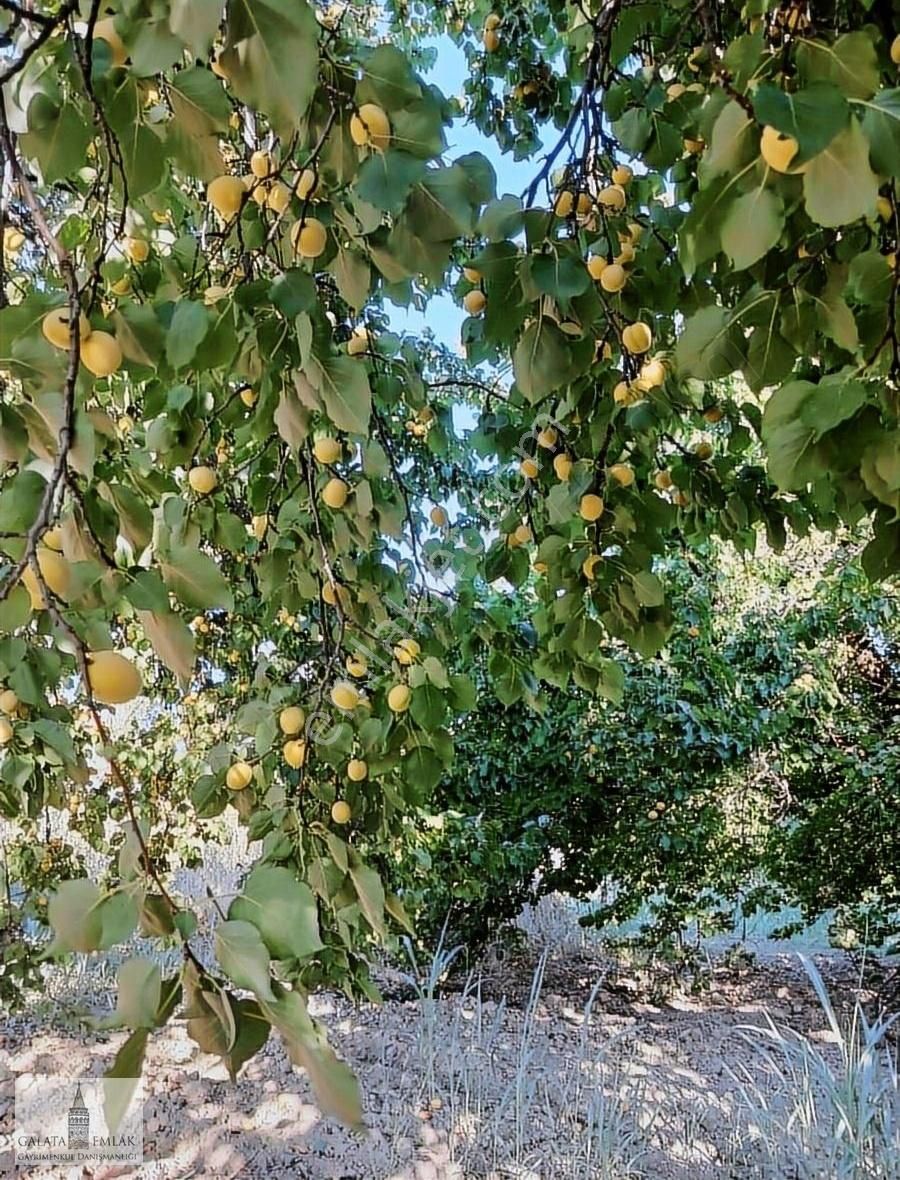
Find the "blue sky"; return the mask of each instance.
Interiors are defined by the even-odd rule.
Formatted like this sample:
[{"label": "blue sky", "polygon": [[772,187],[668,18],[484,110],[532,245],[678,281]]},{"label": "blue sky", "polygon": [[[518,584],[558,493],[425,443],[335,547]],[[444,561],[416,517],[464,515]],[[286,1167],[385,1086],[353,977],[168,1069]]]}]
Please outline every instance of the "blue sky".
[{"label": "blue sky", "polygon": [[[521,193],[527,186],[539,165],[533,160],[516,162],[510,154],[502,154],[494,140],[484,137],[476,126],[460,118],[447,130],[448,147],[447,160],[478,150],[489,159],[497,173],[497,194]],[[424,327],[430,327],[439,341],[454,349],[458,346],[464,311],[447,296],[438,296],[431,300],[424,313],[416,310],[389,306],[391,324],[396,330],[417,333]],[[464,53],[447,36],[424,42],[426,47],[436,49],[435,65],[425,73],[426,80],[438,86],[446,96],[462,96],[464,81],[469,71]]]}]

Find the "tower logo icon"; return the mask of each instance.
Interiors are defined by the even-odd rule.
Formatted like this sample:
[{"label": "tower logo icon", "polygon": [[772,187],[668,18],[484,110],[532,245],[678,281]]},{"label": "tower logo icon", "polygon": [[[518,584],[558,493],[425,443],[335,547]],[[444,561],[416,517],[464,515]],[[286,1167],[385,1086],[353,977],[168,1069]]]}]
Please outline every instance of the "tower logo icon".
[{"label": "tower logo icon", "polygon": [[84,1101],[82,1093],[81,1083],[79,1082],[71,1105],[68,1111],[68,1150],[81,1149],[88,1149],[90,1142],[90,1113]]}]

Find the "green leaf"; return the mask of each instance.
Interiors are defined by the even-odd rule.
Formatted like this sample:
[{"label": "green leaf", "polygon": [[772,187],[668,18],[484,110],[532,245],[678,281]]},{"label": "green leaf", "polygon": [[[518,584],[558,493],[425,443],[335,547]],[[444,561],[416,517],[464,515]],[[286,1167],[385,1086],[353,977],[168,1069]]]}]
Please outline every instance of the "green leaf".
[{"label": "green leaf", "polygon": [[229,919],[241,919],[255,926],[273,957],[277,959],[304,958],[312,955],[322,949],[315,898],[307,885],[298,881],[287,868],[262,865],[253,870],[245,882],[240,896],[233,901],[228,912]]},{"label": "green leaf", "polygon": [[298,394],[300,383],[306,380],[301,373],[294,373],[295,388],[290,388],[286,383],[280,391],[278,404],[273,416],[274,423],[279,434],[293,452],[297,452],[309,435],[310,423],[310,416],[305,404]]},{"label": "green leaf", "polygon": [[516,236],[521,230],[523,222],[522,200],[516,196],[505,194],[504,196],[487,204],[482,212],[478,225],[478,231],[491,241],[499,241]]},{"label": "green leaf", "polygon": [[889,176],[900,176],[900,89],[881,90],[870,102],[864,103],[863,130],[870,144],[872,162],[877,172]]},{"label": "green leaf", "polygon": [[799,143],[799,151],[792,162],[792,166],[804,163],[824,149],[841,130],[845,129],[849,116],[849,107],[845,98],[835,86],[827,82],[819,82],[797,92],[788,92],[769,83],[762,83],[753,91],[753,106],[757,117],[762,124],[772,126],[784,134],[792,136]]},{"label": "green leaf", "polygon": [[389,148],[384,153],[374,152],[369,155],[360,168],[354,187],[356,193],[360,198],[376,208],[394,214],[399,213],[405,205],[412,187],[423,178],[426,167],[425,162],[405,151]]},{"label": "green leaf", "polygon": [[631,580],[634,591],[638,601],[642,606],[649,607],[661,606],[665,600],[665,594],[663,586],[658,577],[649,571],[642,571],[633,575]]},{"label": "green leaf", "polygon": [[73,103],[66,103],[50,123],[39,130],[31,130],[21,138],[22,150],[31,158],[37,160],[44,180],[48,185],[73,175],[84,166],[87,147],[91,138],[91,121]]},{"label": "green leaf", "polygon": [[22,470],[6,481],[0,494],[0,532],[24,535],[33,523],[36,517],[47,486],[45,479],[38,472],[31,470]]},{"label": "green leaf", "polygon": [[139,618],[147,637],[159,659],[179,680],[183,685],[187,685],[192,678],[196,659],[194,635],[178,614],[170,612],[139,611]]},{"label": "green leaf", "polygon": [[612,124],[612,130],[624,149],[632,155],[640,155],[643,151],[652,132],[652,124],[650,114],[642,107],[632,107],[624,113],[622,117]]},{"label": "green leaf", "polygon": [[721,227],[721,242],[723,250],[729,255],[735,270],[742,270],[751,266],[766,254],[777,242],[784,227],[784,208],[781,199],[770,189],[761,187],[736,199],[730,206]]},{"label": "green leaf", "polygon": [[306,1071],[320,1107],[325,1114],[337,1118],[350,1126],[359,1127],[363,1123],[358,1083],[347,1065],[338,1060],[328,1043],[323,1029],[310,1018],[304,997],[297,991],[287,991],[279,985],[277,999],[263,1005],[263,1011],[283,1037],[288,1054],[292,1062]]},{"label": "green leaf", "polygon": [[316,305],[316,293],[315,282],[312,276],[298,267],[286,271],[275,280],[269,290],[269,296],[277,308],[291,320],[300,313],[311,311]]},{"label": "green leaf", "polygon": [[203,304],[182,298],[177,304],[166,337],[166,357],[170,365],[176,370],[189,365],[210,327],[210,319],[209,314]]},{"label": "green leaf", "polygon": [[809,396],[800,406],[799,420],[811,429],[816,440],[842,422],[854,416],[868,400],[868,389],[862,381],[845,378],[842,374],[834,374],[824,378],[819,384],[814,395]]},{"label": "green leaf", "polygon": [[362,59],[362,76],[357,88],[357,103],[374,102],[390,112],[420,98],[423,91],[412,70],[409,60],[401,50],[391,44],[382,44],[364,53]]},{"label": "green leaf", "polygon": [[229,920],[218,924],[216,931],[215,943],[217,960],[228,977],[238,986],[250,990],[262,1001],[273,1000],[269,967],[269,954],[256,927],[247,921]]},{"label": "green leaf", "polygon": [[168,139],[178,163],[188,173],[208,182],[225,171],[218,143],[217,133],[226,127],[230,107],[221,84],[208,69],[194,67],[176,72],[169,88],[169,95],[174,117],[168,126]]},{"label": "green leaf", "polygon": [[443,128],[441,106],[432,92],[428,90],[422,98],[411,103],[406,108],[391,113],[392,144],[400,149],[427,161],[438,156],[447,148]]},{"label": "green leaf", "polygon": [[358,312],[367,302],[371,281],[371,274],[369,264],[363,256],[355,251],[340,246],[334,259],[328,268],[334,276],[339,294],[350,307]]},{"label": "green leaf", "polygon": [[351,853],[349,864],[349,872],[360,903],[360,907],[373,931],[384,940],[387,936],[384,920],[385,893],[381,880],[376,871],[364,863],[358,855]]},{"label": "green leaf", "polygon": [[[104,1116],[107,1128],[113,1135],[117,1131],[132,1099],[142,1072],[149,1034],[149,1030],[145,1028],[136,1030],[123,1044],[118,1051],[112,1065],[104,1074]],[[133,1085],[129,1086],[122,1084],[125,1079],[133,1079]]]},{"label": "green leaf", "polygon": [[815,427],[804,421],[803,414],[805,404],[817,395],[817,386],[807,381],[794,381],[782,386],[768,399],[763,416],[762,437],[767,449],[769,475],[779,487],[785,490],[800,489],[819,478],[825,469],[815,444],[818,433]]},{"label": "green leaf", "polygon": [[152,1028],[156,1026],[161,996],[161,975],[159,967],[150,959],[139,957],[128,959],[119,966],[117,977],[117,1006],[113,1017],[114,1025],[103,1022],[106,1027]]},{"label": "green leaf", "polygon": [[513,355],[513,369],[517,386],[529,402],[535,403],[550,392],[571,380],[577,373],[573,367],[572,350],[568,340],[555,323],[547,317],[542,317],[531,324],[523,333]]},{"label": "green leaf", "polygon": [[16,585],[0,603],[0,633],[8,633],[16,630],[27,623],[31,613],[31,605],[30,596],[26,588],[21,585]]},{"label": "green leaf", "polygon": [[589,288],[591,281],[583,259],[560,254],[557,250],[550,254],[546,254],[536,257],[531,264],[531,275],[539,290],[557,300],[566,300],[583,293]]},{"label": "green leaf", "polygon": [[711,180],[720,175],[733,175],[742,169],[745,164],[757,154],[753,122],[738,102],[731,101],[725,105],[714,123],[708,148],[703,154],[698,165],[698,176],[701,186],[705,188]]},{"label": "green leaf", "polygon": [[157,188],[164,178],[166,169],[165,154],[162,141],[157,134],[142,122],[143,95],[134,78],[126,74],[117,80],[116,89],[106,107],[107,118],[118,142],[128,185],[129,199],[135,199]]},{"label": "green leaf", "polygon": [[818,224],[827,227],[838,227],[874,213],[879,183],[869,164],[869,144],[858,122],[854,119],[844,131],[836,137],[824,151],[809,161],[803,177],[807,213]]},{"label": "green leaf", "polygon": [[101,891],[95,883],[87,879],[74,879],[62,882],[51,896],[48,905],[48,922],[55,933],[50,953],[70,951],[89,952],[100,948],[103,930],[99,907],[102,900]]},{"label": "green leaf", "polygon": [[229,84],[238,98],[269,116],[276,128],[290,134],[306,113],[315,92],[318,73],[318,24],[312,9],[305,0],[229,0],[227,8],[226,49],[221,56],[221,62],[229,77]]},{"label": "green leaf", "polygon": [[327,356],[324,361],[313,358],[307,373],[308,378],[321,395],[329,418],[335,426],[352,434],[364,436],[368,435],[372,399],[368,376],[365,367],[357,362],[355,358],[344,356]]},{"label": "green leaf", "polygon": [[797,62],[801,76],[808,82],[819,81],[830,82],[847,97],[864,99],[868,98],[878,90],[880,82],[877,54],[871,37],[867,32],[857,31],[844,34],[831,44],[819,41],[801,40],[797,52]]},{"label": "green leaf", "polygon": [[195,58],[207,59],[211,45],[218,31],[222,13],[222,0],[171,0],[169,16],[169,23],[172,33],[181,39],[188,47]]},{"label": "green leaf", "polygon": [[233,612],[234,604],[232,592],[215,562],[203,552],[188,546],[172,546],[166,559],[160,562],[160,568],[167,585],[186,606],[206,608],[216,607]]},{"label": "green leaf", "polygon": [[685,324],[676,346],[676,364],[684,374],[707,380],[724,377],[742,366],[744,360],[741,336],[729,310],[711,305],[695,313]]}]

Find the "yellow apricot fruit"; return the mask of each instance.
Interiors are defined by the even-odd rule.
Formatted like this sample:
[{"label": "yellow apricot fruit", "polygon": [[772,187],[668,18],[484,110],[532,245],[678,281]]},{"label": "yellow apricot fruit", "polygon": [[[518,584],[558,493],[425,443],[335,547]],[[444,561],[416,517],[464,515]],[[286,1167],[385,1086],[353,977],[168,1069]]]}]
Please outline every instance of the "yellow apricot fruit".
[{"label": "yellow apricot fruit", "polygon": [[588,493],[582,496],[579,507],[579,514],[586,522],[593,522],[599,519],[604,510],[604,501],[600,496],[593,493]]},{"label": "yellow apricot fruit", "polygon": [[324,503],[331,509],[336,510],[342,509],[347,500],[349,493],[349,487],[344,481],[338,478],[331,478],[325,486],[322,492],[322,498]]},{"label": "yellow apricot fruit", "polygon": [[313,447],[313,453],[317,461],[326,465],[332,464],[336,462],[340,459],[342,451],[341,443],[333,437],[324,436],[315,440]]},{"label": "yellow apricot fruit", "polygon": [[14,735],[14,731],[12,725],[5,717],[0,720],[0,746],[8,744],[12,739]]},{"label": "yellow apricot fruit", "polygon": [[338,681],[333,687],[331,691],[331,700],[336,707],[345,711],[351,711],[356,708],[360,700],[359,693],[353,685],[345,681]]},{"label": "yellow apricot fruit", "polygon": [[485,309],[487,300],[485,295],[480,289],[474,289],[466,294],[463,299],[463,305],[465,309],[470,315],[475,316],[480,315]]},{"label": "yellow apricot fruit", "polygon": [[628,405],[634,400],[633,397],[632,387],[626,381],[619,381],[613,389],[613,399],[616,404],[621,405]]},{"label": "yellow apricot fruit", "polygon": [[379,105],[365,102],[350,119],[350,137],[357,146],[370,146],[379,151],[384,151],[390,141],[391,129],[388,115]]},{"label": "yellow apricot fruit", "polygon": [[112,294],[120,297],[129,294],[132,290],[132,283],[131,279],[128,275],[124,275],[110,285],[110,290]]},{"label": "yellow apricot fruit", "polygon": [[252,388],[248,387],[240,391],[239,397],[241,401],[246,407],[251,408],[255,405],[258,399],[258,393]]},{"label": "yellow apricot fruit", "polygon": [[492,53],[496,52],[500,45],[500,38],[499,34],[495,28],[490,28],[485,27],[482,39],[484,48],[487,53]]},{"label": "yellow apricot fruit", "polygon": [[[53,595],[62,599],[67,599],[70,585],[70,566],[62,555],[48,548],[41,546],[36,550],[36,557],[41,576]],[[42,587],[30,564],[22,572],[22,583],[28,591],[33,610],[43,610],[46,606]]]},{"label": "yellow apricot fruit", "polygon": [[393,649],[394,656],[401,665],[408,666],[415,662],[415,661],[421,653],[421,646],[414,638],[402,638]]},{"label": "yellow apricot fruit", "polygon": [[900,65],[900,33],[893,40],[890,47],[890,53],[891,61],[896,65]]},{"label": "yellow apricot fruit", "polygon": [[62,552],[63,544],[61,531],[58,527],[54,527],[47,530],[41,539],[43,545],[57,553]]},{"label": "yellow apricot fruit", "polygon": [[367,662],[362,656],[347,656],[345,664],[348,673],[356,678],[364,678],[367,674]]},{"label": "yellow apricot fruit", "polygon": [[227,769],[225,782],[228,789],[235,791],[245,790],[252,780],[253,776],[253,771],[251,766],[245,761],[241,760],[234,763]]},{"label": "yellow apricot fruit", "polygon": [[633,170],[627,165],[620,164],[615,167],[611,174],[611,179],[613,184],[625,188],[630,183],[633,178]]},{"label": "yellow apricot fruit", "polygon": [[668,470],[663,470],[656,473],[654,477],[654,483],[657,488],[664,491],[672,487],[674,482],[672,476]]},{"label": "yellow apricot fruit", "polygon": [[368,772],[367,763],[361,759],[351,759],[347,765],[346,772],[349,779],[354,782],[360,782],[366,779]]},{"label": "yellow apricot fruit", "polygon": [[518,545],[525,545],[530,543],[533,539],[533,535],[530,527],[526,524],[520,524],[514,531],[513,535]]},{"label": "yellow apricot fruit", "polygon": [[585,192],[580,192],[577,197],[576,204],[576,212],[581,217],[585,217],[589,215],[593,207],[593,201],[589,194]]},{"label": "yellow apricot fruit", "polygon": [[703,416],[706,421],[711,424],[716,424],[722,420],[724,413],[721,407],[713,406],[708,408],[703,412]]},{"label": "yellow apricot fruit", "polygon": [[766,126],[763,130],[760,143],[760,153],[766,164],[775,171],[784,174],[794,172],[800,173],[805,170],[805,165],[795,169],[791,168],[791,162],[799,151],[799,145],[796,139],[789,135],[785,135],[772,126]]},{"label": "yellow apricot fruit", "polygon": [[261,179],[270,175],[274,170],[274,162],[272,156],[266,151],[258,150],[253,152],[250,158],[249,166],[251,172],[256,178]]},{"label": "yellow apricot fruit", "polygon": [[318,257],[324,252],[327,242],[327,231],[322,222],[314,218],[309,218],[298,222],[292,227],[290,234],[291,245],[294,253],[300,257],[312,259]]},{"label": "yellow apricot fruit", "polygon": [[449,518],[445,509],[441,506],[436,506],[431,509],[429,516],[432,524],[438,528],[446,528],[449,522]]},{"label": "yellow apricot fruit", "polygon": [[351,820],[352,812],[350,805],[345,800],[336,800],[331,807],[331,815],[332,819],[336,824],[345,825]]},{"label": "yellow apricot fruit", "polygon": [[268,514],[252,515],[251,522],[251,530],[252,534],[257,541],[261,542],[265,536],[268,528],[269,522]]},{"label": "yellow apricot fruit", "polygon": [[556,456],[553,461],[553,465],[554,471],[558,479],[566,483],[570,478],[573,465],[571,460],[567,454],[563,453]]},{"label": "yellow apricot fruit", "polygon": [[411,698],[411,691],[408,685],[404,684],[397,684],[392,687],[388,693],[387,698],[388,707],[395,713],[400,713],[404,712],[408,709]]},{"label": "yellow apricot fruit", "polygon": [[581,567],[584,577],[590,581],[594,581],[596,566],[602,562],[602,557],[598,554],[590,554],[583,562]]},{"label": "yellow apricot fruit", "polygon": [[686,137],[683,141],[684,150],[688,154],[701,154],[706,144],[702,138]]},{"label": "yellow apricot fruit", "polygon": [[535,479],[538,475],[538,465],[533,459],[527,458],[520,463],[519,471],[524,477],[530,479]]},{"label": "yellow apricot fruit", "polygon": [[652,345],[652,332],[648,324],[638,321],[627,326],[622,332],[622,341],[625,348],[632,354],[639,355],[648,351]]},{"label": "yellow apricot fruit", "polygon": [[227,175],[222,175],[212,180],[207,187],[207,199],[209,203],[224,220],[229,220],[239,212],[245,196],[246,191],[243,181],[238,177]]},{"label": "yellow apricot fruit", "polygon": [[146,240],[141,238],[130,237],[125,239],[123,246],[123,251],[128,259],[133,263],[138,264],[145,262],[149,256],[150,252],[150,244]]},{"label": "yellow apricot fruit", "polygon": [[188,474],[188,483],[191,489],[198,495],[208,495],[216,488],[218,481],[216,470],[203,464],[192,468]]},{"label": "yellow apricot fruit", "polygon": [[623,266],[632,263],[635,257],[635,250],[633,245],[629,242],[622,243],[620,253],[614,259],[614,263]]},{"label": "yellow apricot fruit", "polygon": [[11,689],[5,689],[0,694],[0,711],[9,716],[14,715],[18,709],[19,701],[16,693]]},{"label": "yellow apricot fruit", "polygon": [[266,195],[266,207],[277,214],[282,214],[288,209],[291,199],[291,193],[287,185],[280,181],[274,181],[268,188]]},{"label": "yellow apricot fruit", "polygon": [[557,197],[554,206],[554,212],[557,217],[564,218],[570,217],[575,208],[575,195],[571,191],[566,189],[561,191]]},{"label": "yellow apricot fruit", "polygon": [[666,94],[669,101],[676,101],[686,93],[686,86],[679,82],[674,82],[667,87]]},{"label": "yellow apricot fruit", "polygon": [[123,66],[126,62],[128,54],[125,45],[115,27],[114,19],[111,17],[99,20],[95,23],[93,33],[94,39],[103,40],[110,48],[112,64],[117,67]]},{"label": "yellow apricot fruit", "polygon": [[25,236],[17,227],[6,225],[3,231],[3,248],[4,254],[11,256],[18,253],[25,241]]},{"label": "yellow apricot fruit", "polygon": [[608,211],[619,212],[625,208],[626,202],[626,196],[624,188],[621,185],[613,184],[602,189],[598,195],[598,201],[601,206]]},{"label": "yellow apricot fruit", "polygon": [[602,274],[608,265],[607,259],[600,255],[592,255],[587,261],[586,265],[591,278],[597,281],[601,280]]},{"label": "yellow apricot fruit", "polygon": [[357,328],[347,342],[347,351],[349,355],[354,356],[360,355],[366,353],[369,348],[369,341],[368,334],[365,328]]},{"label": "yellow apricot fruit", "polygon": [[639,380],[643,388],[649,389],[658,387],[664,384],[666,377],[666,371],[664,363],[658,359],[652,359],[644,363],[641,368],[639,375]]},{"label": "yellow apricot fruit", "polygon": [[282,751],[283,758],[292,769],[298,769],[303,766],[306,758],[307,747],[307,743],[301,739],[287,741],[283,746]]},{"label": "yellow apricot fruit", "polygon": [[[54,309],[45,315],[42,321],[42,332],[45,338],[56,347],[68,350],[70,341],[70,322],[69,310],[66,306]],[[91,326],[84,313],[79,313],[79,334],[82,344],[91,336]]]},{"label": "yellow apricot fruit", "polygon": [[633,468],[629,464],[618,463],[611,466],[608,473],[610,477],[614,480],[622,487],[629,487],[634,483],[635,475]]},{"label": "yellow apricot fruit", "polygon": [[500,15],[496,13],[490,13],[485,20],[484,24],[484,28],[488,30],[493,30],[499,27],[502,19]]},{"label": "yellow apricot fruit", "polygon": [[313,195],[318,185],[318,176],[315,170],[311,168],[304,168],[299,174],[294,184],[294,191],[298,198],[305,200]]},{"label": "yellow apricot fruit", "polygon": [[621,290],[624,286],[627,280],[627,274],[621,264],[617,263],[613,263],[606,266],[601,273],[599,281],[602,288],[609,293],[615,293]]},{"label": "yellow apricot fruit", "polygon": [[91,693],[95,699],[105,704],[119,704],[128,702],[138,696],[142,690],[142,681],[139,671],[129,659],[119,653],[107,650],[93,653],[87,657],[88,679]]},{"label": "yellow apricot fruit", "polygon": [[305,712],[300,706],[288,706],[281,711],[279,715],[279,726],[282,733],[288,736],[293,736],[301,731],[305,722]]},{"label": "yellow apricot fruit", "polygon": [[551,426],[547,426],[538,433],[537,440],[538,445],[543,448],[552,450],[556,446],[558,439],[558,434],[555,428]]},{"label": "yellow apricot fruit", "polygon": [[481,272],[470,266],[464,266],[462,270],[463,276],[468,282],[475,284],[479,283],[481,280]]},{"label": "yellow apricot fruit", "polygon": [[122,350],[115,337],[105,331],[93,331],[87,339],[81,344],[80,358],[83,365],[96,377],[106,377],[114,373],[120,368],[123,358]]},{"label": "yellow apricot fruit", "polygon": [[710,442],[704,440],[696,444],[693,448],[693,452],[701,461],[705,461],[712,457],[713,452],[713,448]]}]

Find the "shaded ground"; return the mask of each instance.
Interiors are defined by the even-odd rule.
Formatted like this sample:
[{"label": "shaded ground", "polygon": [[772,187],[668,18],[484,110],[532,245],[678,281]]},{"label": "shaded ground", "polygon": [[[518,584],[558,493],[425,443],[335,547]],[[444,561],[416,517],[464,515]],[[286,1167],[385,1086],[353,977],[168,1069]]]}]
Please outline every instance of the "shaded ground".
[{"label": "shaded ground", "polygon": [[[178,1023],[152,1038],[145,1071],[145,1144],[149,1162],[134,1175],[163,1178],[295,1177],[312,1180],[461,1180],[487,1177],[550,1180],[645,1176],[661,1180],[778,1177],[756,1137],[735,1075],[764,1079],[766,1064],[758,1044],[748,1044],[740,1025],[764,1023],[763,1011],[822,1045],[833,1039],[801,963],[791,954],[768,956],[760,962],[718,960],[689,987],[654,1002],[651,971],[640,972],[587,952],[547,960],[538,1002],[531,1003],[535,954],[520,950],[487,963],[482,978],[436,1002],[400,999],[356,1008],[339,997],[320,997],[314,1005],[339,1048],[359,1073],[365,1095],[369,1135],[358,1137],[319,1117],[304,1077],[292,1069],[275,1037],[232,1086],[214,1059],[199,1052]],[[11,1131],[13,1077],[23,1073],[101,1074],[122,1037],[86,1032],[75,1022],[64,1028],[66,1008],[60,1003],[50,1015],[56,1027],[16,1016],[0,1032],[0,1133]],[[839,1007],[852,1005],[856,976],[849,959],[833,954],[816,957]],[[399,976],[393,991],[404,994]]]}]

